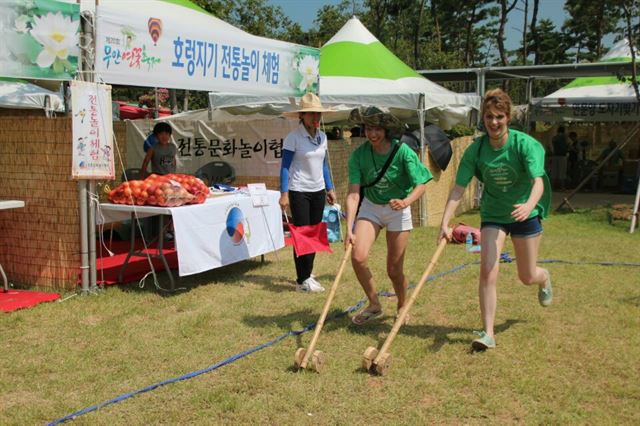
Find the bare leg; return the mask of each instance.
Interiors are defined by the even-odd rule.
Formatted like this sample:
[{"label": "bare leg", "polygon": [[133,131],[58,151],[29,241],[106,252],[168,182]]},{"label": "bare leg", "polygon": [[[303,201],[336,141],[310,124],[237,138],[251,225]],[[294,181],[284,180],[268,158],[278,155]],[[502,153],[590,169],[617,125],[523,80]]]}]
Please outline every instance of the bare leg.
[{"label": "bare leg", "polygon": [[355,243],[352,252],[352,264],[357,277],[369,301],[369,305],[365,310],[371,312],[377,312],[381,310],[381,305],[377,295],[372,274],[368,266],[368,259],[370,250],[378,235],[381,228],[377,225],[367,220],[357,220],[355,227]]},{"label": "bare leg", "polygon": [[403,263],[410,232],[406,231],[395,232],[387,231],[387,274],[392,282],[397,299],[397,306],[398,310],[404,306],[406,295],[406,290],[408,285],[406,277],[403,271]]},{"label": "bare leg", "polygon": [[503,230],[496,228],[486,227],[481,230],[481,261],[479,285],[479,298],[481,314],[484,330],[490,337],[494,338],[494,326],[497,302],[497,292],[496,287],[499,268],[499,263],[500,255],[506,238],[506,234]]},{"label": "bare leg", "polygon": [[547,279],[547,270],[537,266],[538,251],[541,239],[541,234],[534,237],[512,237],[516,258],[519,280],[526,285],[532,285],[536,284],[543,289]]}]

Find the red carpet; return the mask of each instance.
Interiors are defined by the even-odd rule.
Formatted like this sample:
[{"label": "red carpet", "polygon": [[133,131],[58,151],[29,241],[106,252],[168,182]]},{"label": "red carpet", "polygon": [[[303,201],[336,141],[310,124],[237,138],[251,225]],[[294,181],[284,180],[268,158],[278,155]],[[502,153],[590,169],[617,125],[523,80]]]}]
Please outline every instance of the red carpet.
[{"label": "red carpet", "polygon": [[[127,255],[130,243],[129,241],[113,241],[110,248],[107,242],[107,246],[115,254],[111,257],[104,247],[97,246],[97,257],[96,261],[97,277],[97,283],[102,284],[109,285],[118,283],[118,275]],[[123,276],[124,283],[134,282],[139,280],[147,273],[151,270],[147,257],[132,257],[129,262]],[[164,254],[171,269],[178,269],[177,253],[172,242],[165,242]],[[156,272],[163,271],[164,267],[160,259],[153,259],[153,264]],[[146,252],[153,253],[158,252],[155,248],[148,248]],[[143,248],[141,240],[136,248]]]},{"label": "red carpet", "polygon": [[0,289],[0,311],[7,312],[11,312],[20,309],[32,307],[40,303],[54,301],[60,298],[60,295],[56,293],[47,293],[22,290],[14,290],[10,289],[7,293],[4,289]]}]

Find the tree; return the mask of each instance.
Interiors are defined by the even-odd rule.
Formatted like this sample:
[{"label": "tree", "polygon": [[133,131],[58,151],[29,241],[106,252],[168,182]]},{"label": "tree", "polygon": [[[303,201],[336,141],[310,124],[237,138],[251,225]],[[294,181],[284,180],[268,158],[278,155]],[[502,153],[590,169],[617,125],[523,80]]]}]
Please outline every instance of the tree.
[{"label": "tree", "polygon": [[526,52],[525,57],[528,57],[529,53],[533,51],[534,57],[534,64],[536,65],[540,64],[540,53],[539,48],[540,42],[538,34],[537,25],[537,20],[539,8],[539,0],[534,0],[530,29],[532,42],[535,47],[532,50],[528,45]]},{"label": "tree", "polygon": [[562,28],[563,32],[568,35],[572,45],[576,50],[576,54],[575,58],[576,62],[586,61],[591,62],[597,61],[604,53],[602,41],[605,36],[615,31],[616,27],[621,15],[620,8],[613,2],[586,0],[566,0],[564,8],[569,15]]},{"label": "tree", "polygon": [[513,0],[512,4],[508,4],[507,0],[499,0],[500,10],[499,26],[496,38],[500,57],[500,61],[503,66],[508,65],[508,59],[506,50],[504,44],[504,34],[507,21],[508,14],[513,10],[518,0]]},{"label": "tree", "polygon": [[338,32],[351,16],[352,9],[350,0],[343,0],[339,5],[325,5],[320,8],[317,13],[314,22],[315,28],[309,30],[308,35],[309,45],[316,47],[320,47]]},{"label": "tree", "polygon": [[640,21],[634,26],[632,23],[632,19],[638,17],[640,12],[636,1],[622,0],[621,8],[622,7],[625,26],[625,31],[629,44],[631,55],[632,68],[631,83],[635,93],[637,101],[640,102],[640,94],[636,65],[636,50]]},{"label": "tree", "polygon": [[535,55],[534,64],[553,64],[570,63],[568,52],[570,40],[566,37],[562,31],[557,31],[553,22],[549,19],[542,19],[536,26],[536,36],[528,46],[528,52],[534,52]]}]

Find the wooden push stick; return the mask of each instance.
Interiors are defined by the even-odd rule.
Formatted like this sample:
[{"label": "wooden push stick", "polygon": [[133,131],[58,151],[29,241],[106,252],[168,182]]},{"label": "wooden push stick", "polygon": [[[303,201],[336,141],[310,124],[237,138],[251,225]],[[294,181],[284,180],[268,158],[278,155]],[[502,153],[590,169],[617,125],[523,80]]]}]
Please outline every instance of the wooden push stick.
[{"label": "wooden push stick", "polygon": [[405,318],[420,292],[424,284],[427,282],[429,275],[435,266],[447,243],[447,238],[442,238],[434,254],[433,255],[429,264],[416,287],[412,293],[409,299],[400,311],[389,334],[374,361],[373,364],[377,365],[385,354],[395,338],[399,330],[404,323]]},{"label": "wooden push stick", "polygon": [[325,303],[320,318],[316,324],[314,333],[312,339],[300,364],[300,369],[305,369],[315,349],[316,344],[335,295],[339,283],[347,262],[351,256],[352,244],[349,244],[342,259],[338,272],[335,278]]}]

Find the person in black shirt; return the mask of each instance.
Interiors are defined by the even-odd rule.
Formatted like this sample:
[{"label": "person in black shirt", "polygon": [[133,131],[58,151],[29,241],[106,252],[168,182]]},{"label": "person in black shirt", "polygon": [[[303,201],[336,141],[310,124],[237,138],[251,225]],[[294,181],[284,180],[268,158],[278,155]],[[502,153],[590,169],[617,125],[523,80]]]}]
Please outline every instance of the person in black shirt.
[{"label": "person in black shirt", "polygon": [[560,126],[557,133],[552,140],[551,172],[551,180],[554,187],[564,190],[565,186],[567,170],[567,162],[568,144],[564,126]]}]

